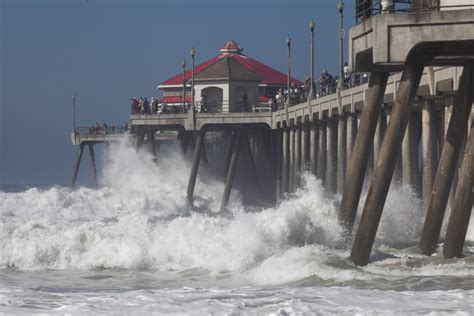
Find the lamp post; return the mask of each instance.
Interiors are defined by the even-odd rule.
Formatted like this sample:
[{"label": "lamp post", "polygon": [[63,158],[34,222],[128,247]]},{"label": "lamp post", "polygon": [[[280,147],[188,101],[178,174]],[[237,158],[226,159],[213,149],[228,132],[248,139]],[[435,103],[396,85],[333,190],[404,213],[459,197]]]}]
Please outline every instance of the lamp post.
[{"label": "lamp post", "polygon": [[186,113],[186,100],[185,102],[186,96],[186,81],[185,76],[186,64],[186,60],[183,58],[181,65],[182,65],[183,75],[182,81],[183,85],[183,91],[182,96],[183,94],[183,101],[182,99],[183,105],[183,112]]},{"label": "lamp post", "polygon": [[316,21],[312,20],[309,22],[310,34],[310,54],[311,58],[310,67],[310,78],[311,82],[310,83],[310,87],[309,100],[313,99],[314,97],[314,36],[315,22]]},{"label": "lamp post", "polygon": [[73,130],[75,134],[76,132],[76,108],[75,106],[76,94],[73,94],[72,99],[73,115]]},{"label": "lamp post", "polygon": [[289,107],[290,105],[290,94],[291,68],[291,42],[292,40],[290,36],[288,35],[286,39],[286,42],[288,50],[288,67],[287,86],[287,102],[286,106]]},{"label": "lamp post", "polygon": [[339,12],[340,25],[339,30],[339,37],[340,43],[339,47],[340,53],[340,72],[339,77],[338,88],[341,90],[343,86],[343,82],[344,78],[343,79],[344,74],[343,69],[343,43],[344,35],[343,16],[344,4],[343,0],[340,0],[338,4],[337,3],[337,8]]},{"label": "lamp post", "polygon": [[194,131],[196,128],[196,119],[195,100],[194,81],[194,74],[195,60],[195,56],[196,52],[194,48],[192,48],[190,52],[190,53],[192,60],[192,70],[191,89],[191,94],[192,109],[193,115]]}]

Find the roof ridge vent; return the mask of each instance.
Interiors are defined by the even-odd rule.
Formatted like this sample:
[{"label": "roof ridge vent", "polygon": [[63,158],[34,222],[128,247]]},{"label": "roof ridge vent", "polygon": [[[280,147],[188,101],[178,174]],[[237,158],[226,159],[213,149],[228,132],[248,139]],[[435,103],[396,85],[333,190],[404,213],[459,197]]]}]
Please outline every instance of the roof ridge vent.
[{"label": "roof ridge vent", "polygon": [[232,40],[229,40],[220,50],[220,52],[223,54],[242,54],[242,53],[244,49],[236,42]]}]

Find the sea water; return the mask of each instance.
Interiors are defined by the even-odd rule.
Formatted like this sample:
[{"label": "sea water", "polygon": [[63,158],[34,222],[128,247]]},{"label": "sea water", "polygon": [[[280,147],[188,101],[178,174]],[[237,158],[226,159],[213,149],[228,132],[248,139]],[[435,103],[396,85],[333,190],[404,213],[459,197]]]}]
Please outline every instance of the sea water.
[{"label": "sea water", "polygon": [[469,255],[461,259],[443,260],[441,243],[437,254],[425,258],[416,248],[424,218],[419,199],[408,188],[392,187],[383,213],[370,263],[364,267],[357,267],[348,260],[351,245],[341,238],[342,230],[337,221],[337,202],[341,197],[328,197],[318,181],[311,175],[304,175],[302,188],[274,208],[246,209],[238,192],[233,191],[228,212],[219,212],[220,201],[223,190],[222,180],[209,175],[205,165],[201,167],[195,194],[195,209],[190,209],[185,197],[190,164],[175,147],[160,155],[158,165],[153,164],[145,152],[137,154],[125,139],[120,145],[114,147],[102,175],[103,183],[99,190],[82,187],[73,190],[64,187],[32,188],[19,192],[0,192],[0,313],[9,314],[233,314],[293,315],[298,314],[359,314],[404,315],[409,314],[474,315],[474,231],[472,218],[464,251]]}]

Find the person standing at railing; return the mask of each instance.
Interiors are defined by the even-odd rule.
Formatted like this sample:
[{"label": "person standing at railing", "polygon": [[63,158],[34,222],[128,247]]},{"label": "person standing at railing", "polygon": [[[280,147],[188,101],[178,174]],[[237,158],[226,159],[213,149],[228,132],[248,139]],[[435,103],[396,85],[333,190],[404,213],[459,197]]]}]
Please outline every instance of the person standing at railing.
[{"label": "person standing at railing", "polygon": [[394,1],[392,0],[382,0],[380,1],[381,11],[383,13],[389,13],[393,12],[394,6]]},{"label": "person standing at railing", "polygon": [[146,114],[150,113],[150,103],[148,99],[147,98],[146,96],[144,99],[143,105],[144,109],[144,113]]},{"label": "person standing at railing", "polygon": [[207,101],[206,97],[203,93],[201,96],[200,105],[200,113],[206,113],[207,111],[206,112]]},{"label": "person standing at railing", "polygon": [[136,97],[132,97],[131,102],[131,113],[133,114],[137,114],[139,111],[139,103]]},{"label": "person standing at railing", "polygon": [[350,78],[351,80],[351,75],[349,71],[349,67],[347,62],[346,61],[343,68],[344,82],[344,87],[350,87],[351,85]]},{"label": "person standing at railing", "polygon": [[155,114],[158,112],[158,100],[153,98],[152,99],[152,103],[151,101],[152,107],[152,113]]},{"label": "person standing at railing", "polygon": [[247,95],[245,91],[243,91],[241,98],[241,112],[245,112],[248,111],[248,108]]},{"label": "person standing at railing", "polygon": [[270,110],[271,111],[273,112],[274,110],[274,106],[275,108],[274,103],[272,97],[269,98],[267,103]]}]

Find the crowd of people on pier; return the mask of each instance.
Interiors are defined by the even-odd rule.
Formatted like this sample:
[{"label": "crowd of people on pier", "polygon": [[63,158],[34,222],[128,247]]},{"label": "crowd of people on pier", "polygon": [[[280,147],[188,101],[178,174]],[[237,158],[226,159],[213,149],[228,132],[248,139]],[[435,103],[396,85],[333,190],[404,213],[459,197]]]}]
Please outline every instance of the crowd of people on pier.
[{"label": "crowd of people on pier", "polygon": [[104,122],[104,123],[101,124],[97,122],[96,121],[95,126],[89,128],[88,133],[91,134],[101,134],[118,133],[123,132],[128,130],[128,125],[126,122],[123,127],[116,127],[115,124],[111,124],[110,126]]},{"label": "crowd of people on pier", "polygon": [[[336,91],[340,78],[331,74],[324,68],[319,77],[319,81],[315,82],[308,77],[305,81],[298,85],[294,81],[289,88],[279,88],[274,96],[270,96],[266,105],[251,106],[248,101],[247,95],[244,91],[237,103],[237,107],[241,112],[264,111],[276,111],[280,109],[307,101],[312,92],[311,100],[337,92]],[[131,97],[131,114],[168,114],[187,113],[191,107],[190,103],[182,104],[173,104],[159,103],[158,99],[152,97],[149,99],[146,97]],[[343,69],[342,88],[349,88],[368,82],[368,75],[351,74],[347,63],[345,63]],[[200,113],[206,113],[211,111],[214,107],[210,106],[209,102],[205,94],[202,94],[199,101],[196,102],[196,111]]]}]

